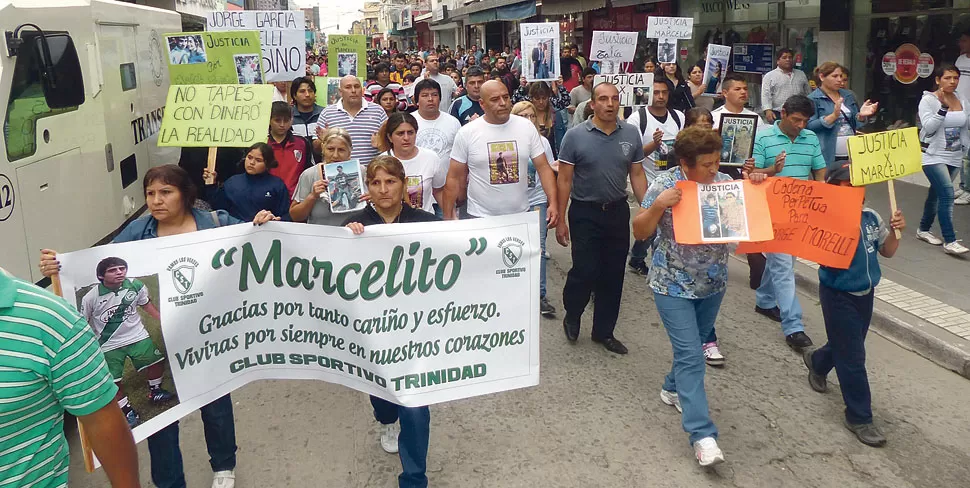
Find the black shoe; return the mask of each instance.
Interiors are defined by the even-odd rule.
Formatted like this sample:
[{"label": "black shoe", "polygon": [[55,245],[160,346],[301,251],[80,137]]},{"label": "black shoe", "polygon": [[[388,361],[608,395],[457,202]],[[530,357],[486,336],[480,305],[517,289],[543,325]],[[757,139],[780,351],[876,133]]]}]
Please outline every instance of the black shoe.
[{"label": "black shoe", "polygon": [[815,351],[814,349],[805,349],[803,352],[803,360],[809,371],[808,377],[808,381],[812,389],[817,392],[822,393],[827,392],[827,380],[825,376],[816,373],[813,366],[813,355]]},{"label": "black shoe", "polygon": [[621,342],[615,338],[611,337],[611,338],[602,339],[592,338],[593,342],[600,343],[609,351],[617,354],[624,355],[628,353],[628,349]]},{"label": "black shoe", "polygon": [[555,313],[556,313],[556,309],[551,305],[546,297],[540,297],[540,314],[547,317],[554,317]]},{"label": "black shoe", "polygon": [[580,320],[571,318],[568,313],[567,313],[563,320],[563,324],[564,330],[567,340],[574,343],[578,340],[578,337],[580,329]]},{"label": "black shoe", "polygon": [[806,348],[811,347],[813,344],[812,340],[803,332],[796,332],[787,336],[786,337],[786,343],[791,347],[797,350],[800,350]]},{"label": "black shoe", "polygon": [[881,447],[885,445],[887,440],[878,428],[871,423],[865,424],[851,424],[846,420],[843,421],[845,427],[849,430],[864,444],[874,447]]},{"label": "black shoe", "polygon": [[630,267],[631,271],[639,275],[646,276],[649,272],[649,268],[642,259],[638,261],[630,261],[627,265]]},{"label": "black shoe", "polygon": [[780,323],[782,320],[780,310],[777,306],[769,309],[765,309],[760,307],[756,305],[754,311],[765,316],[772,320]]}]

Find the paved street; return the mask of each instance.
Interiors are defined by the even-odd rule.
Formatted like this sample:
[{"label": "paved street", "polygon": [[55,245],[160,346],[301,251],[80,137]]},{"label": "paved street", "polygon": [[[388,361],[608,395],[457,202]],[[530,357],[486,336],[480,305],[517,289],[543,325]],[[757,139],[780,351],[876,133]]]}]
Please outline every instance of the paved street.
[{"label": "paved street", "polygon": [[[538,387],[433,406],[429,475],[432,486],[470,487],[906,487],[965,486],[970,476],[970,423],[966,422],[970,382],[872,333],[868,341],[868,359],[875,417],[889,438],[888,446],[879,450],[861,445],[841,424],[842,404],[834,374],[830,376],[830,393],[821,395],[809,389],[802,360],[785,346],[778,325],[753,312],[754,294],[747,286],[747,266],[731,259],[731,283],[718,320],[718,335],[729,364],[722,370],[707,369],[708,395],[727,462],[710,472],[697,466],[675,410],[662,404],[658,397],[663,375],[670,366],[671,349],[643,278],[628,274],[617,336],[631,348],[627,357],[616,356],[589,341],[589,312],[578,345],[567,344],[558,320],[542,320],[542,380]],[[237,484],[239,488],[298,486],[331,487],[395,487],[400,465],[397,457],[381,451],[367,396],[345,388],[318,382],[276,381],[255,383],[233,394],[239,450]],[[182,442],[189,487],[207,487],[211,480],[198,412],[182,422]],[[553,243],[549,286],[553,303],[561,309],[561,290],[569,260],[568,251]],[[85,474],[72,438],[72,488],[106,487],[103,472]],[[819,344],[825,337],[817,299],[802,296],[808,332]],[[150,486],[147,447],[138,446],[143,484]],[[902,254],[919,244],[906,241]],[[915,213],[907,212],[915,227]]]}]

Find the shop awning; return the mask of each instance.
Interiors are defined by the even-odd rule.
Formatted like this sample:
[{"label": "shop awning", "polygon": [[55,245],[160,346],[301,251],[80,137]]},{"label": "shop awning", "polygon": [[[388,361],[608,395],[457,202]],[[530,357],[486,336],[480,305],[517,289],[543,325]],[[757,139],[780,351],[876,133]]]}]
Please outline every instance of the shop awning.
[{"label": "shop awning", "polygon": [[[606,0],[562,0],[564,1],[549,2],[543,3],[541,10],[542,15],[564,15],[589,11],[606,7]],[[641,0],[638,0],[634,3],[645,3]],[[617,4],[614,0],[614,6]]]},{"label": "shop awning", "polygon": [[614,8],[623,7],[633,6],[643,4],[660,3],[666,0],[611,0],[611,3]]},{"label": "shop awning", "polygon": [[480,24],[495,21],[512,21],[525,19],[536,15],[536,8],[534,0],[530,0],[523,2],[504,6],[482,11],[470,13],[468,19],[468,24]]},{"label": "shop awning", "polygon": [[449,22],[442,24],[434,25],[430,25],[430,30],[434,31],[455,29],[459,27],[459,24],[454,22]]}]

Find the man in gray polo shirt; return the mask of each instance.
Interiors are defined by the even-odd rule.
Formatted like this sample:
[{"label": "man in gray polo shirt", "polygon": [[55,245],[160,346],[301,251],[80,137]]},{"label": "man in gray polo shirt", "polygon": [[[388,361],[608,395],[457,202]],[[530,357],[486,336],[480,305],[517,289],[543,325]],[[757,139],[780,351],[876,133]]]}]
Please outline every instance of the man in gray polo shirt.
[{"label": "man in gray polo shirt", "polygon": [[627,354],[627,348],[613,336],[623,288],[625,262],[630,240],[630,211],[627,203],[626,184],[628,177],[638,200],[642,200],[647,187],[646,177],[642,166],[644,155],[638,128],[617,119],[620,106],[617,87],[609,83],[600,83],[594,87],[589,104],[593,110],[593,117],[567,131],[559,153],[560,170],[558,179],[559,211],[562,216],[571,197],[568,220],[561,221],[557,229],[557,241],[565,247],[570,243],[570,226],[574,232],[572,244],[572,263],[563,292],[563,302],[566,312],[563,323],[567,340],[574,342],[579,338],[581,317],[593,291],[596,295],[592,332],[593,341],[603,344],[606,349],[617,354]]}]

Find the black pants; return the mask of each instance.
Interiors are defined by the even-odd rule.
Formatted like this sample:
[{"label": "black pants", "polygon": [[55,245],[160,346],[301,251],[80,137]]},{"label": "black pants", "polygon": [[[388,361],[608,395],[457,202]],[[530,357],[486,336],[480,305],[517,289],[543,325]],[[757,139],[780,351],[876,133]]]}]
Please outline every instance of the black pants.
[{"label": "black pants", "polygon": [[626,261],[630,237],[630,211],[625,199],[607,204],[572,201],[568,214],[571,241],[572,267],[568,273],[563,292],[563,303],[568,317],[578,320],[590,299],[591,292],[596,292],[596,303],[594,311],[592,337],[598,339],[612,338],[618,315],[623,286]]}]

